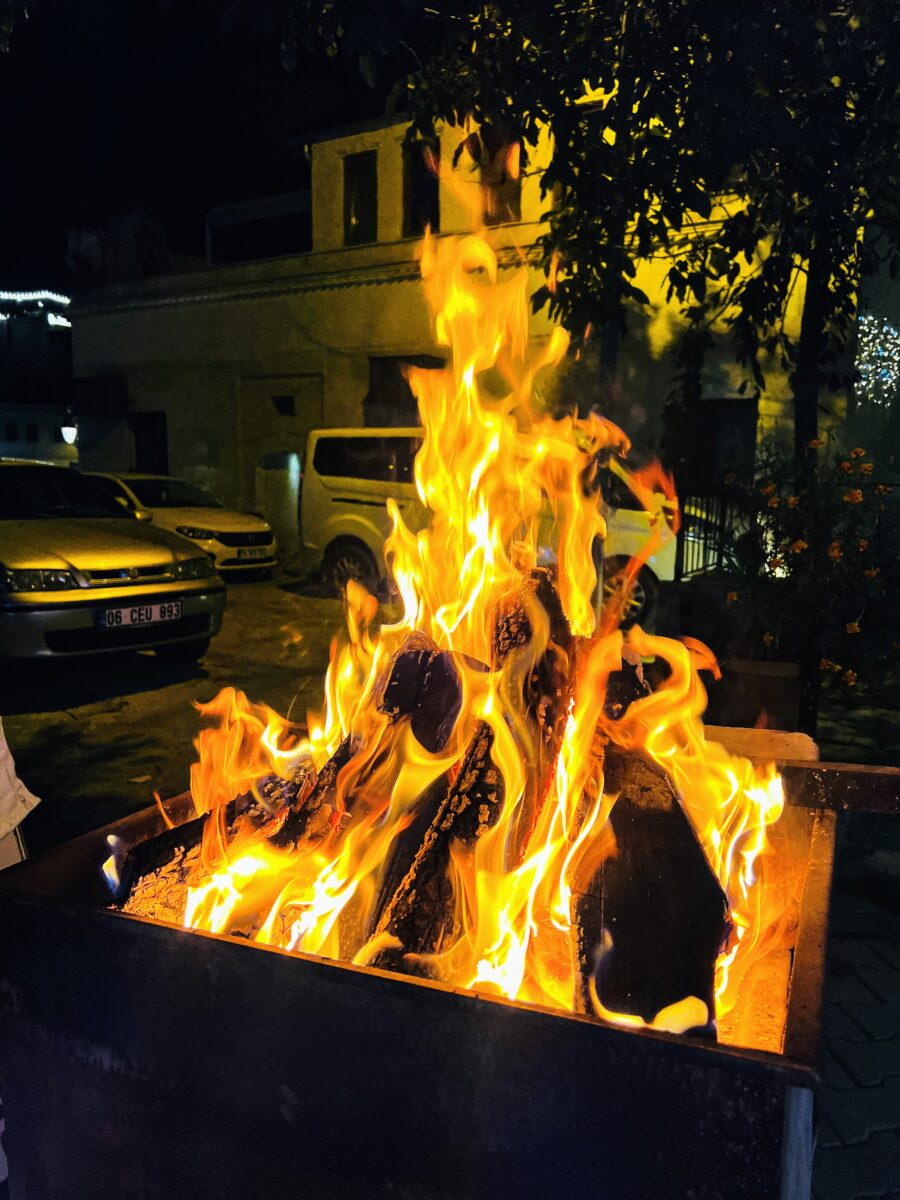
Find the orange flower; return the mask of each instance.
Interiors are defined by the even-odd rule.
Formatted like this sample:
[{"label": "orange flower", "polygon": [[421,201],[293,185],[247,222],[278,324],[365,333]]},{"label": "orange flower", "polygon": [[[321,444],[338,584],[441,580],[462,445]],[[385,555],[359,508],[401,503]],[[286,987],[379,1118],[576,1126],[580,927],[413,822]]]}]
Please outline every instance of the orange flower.
[{"label": "orange flower", "polygon": [[777,508],[780,503],[780,499],[776,496],[774,496],[769,499],[767,503],[769,508]]},{"label": "orange flower", "polygon": [[819,669],[823,671],[831,669],[834,664],[826,658],[821,658],[819,665]]},{"label": "orange flower", "polygon": [[848,669],[843,674],[842,679],[845,685],[849,687],[854,687],[857,683],[858,677],[856,672]]},{"label": "orange flower", "polygon": [[825,444],[824,440],[820,438],[813,438],[808,444],[809,448],[814,449],[818,449],[824,446]]},{"label": "orange flower", "polygon": [[860,472],[866,475],[871,475],[874,469],[874,464],[871,462],[865,462],[860,464]]},{"label": "orange flower", "polygon": [[866,551],[869,545],[869,539],[865,538],[860,538],[857,543],[857,547],[858,551],[862,553]]},{"label": "orange flower", "polygon": [[862,502],[863,498],[862,490],[858,489],[852,489],[843,495],[842,499],[845,503],[854,504],[858,504]]},{"label": "orange flower", "polygon": [[877,484],[874,489],[875,494],[883,496],[890,494],[891,490],[889,486],[882,484]]},{"label": "orange flower", "polygon": [[736,591],[730,591],[726,597],[726,604],[731,605],[737,601],[738,596]]},{"label": "orange flower", "polygon": [[841,470],[847,473],[852,473],[853,469],[853,465],[851,461],[847,460],[842,460],[839,465]]},{"label": "orange flower", "polygon": [[799,503],[799,499],[796,495],[792,495],[787,497],[786,504],[791,508],[796,508]]},{"label": "orange flower", "polygon": [[845,630],[847,634],[858,634],[860,631],[860,624],[856,621],[850,621],[845,624]]},{"label": "orange flower", "polygon": [[864,449],[860,447],[855,447],[851,452],[851,457],[856,458],[864,457],[865,453],[866,453]]},{"label": "orange flower", "polygon": [[759,489],[762,496],[771,496],[776,490],[776,485],[772,482],[768,482]]},{"label": "orange flower", "polygon": [[762,637],[762,642],[767,646],[771,646],[775,640],[774,635],[770,632],[766,632]]},{"label": "orange flower", "polygon": [[880,568],[876,567],[870,567],[863,572],[864,576],[870,579],[875,579],[880,572]]},{"label": "orange flower", "polygon": [[790,549],[792,553],[797,554],[801,553],[808,548],[808,543],[801,538],[796,540],[791,544]]},{"label": "orange flower", "polygon": [[778,556],[773,556],[769,561],[768,565],[771,570],[776,570],[784,566],[784,561],[782,557]]},{"label": "orange flower", "polygon": [[827,553],[830,558],[834,560],[838,560],[842,558],[843,551],[839,541],[832,541],[832,543],[828,546]]}]

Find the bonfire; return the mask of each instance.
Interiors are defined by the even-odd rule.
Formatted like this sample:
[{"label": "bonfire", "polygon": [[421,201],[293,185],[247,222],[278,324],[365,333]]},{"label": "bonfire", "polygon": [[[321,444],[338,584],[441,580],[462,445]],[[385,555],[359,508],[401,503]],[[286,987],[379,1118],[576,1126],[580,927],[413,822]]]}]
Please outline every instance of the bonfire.
[{"label": "bonfire", "polygon": [[[703,645],[618,627],[625,596],[599,611],[594,547],[605,532],[598,463],[607,458],[656,520],[648,544],[626,573],[625,586],[676,524],[674,490],[661,468],[629,470],[627,435],[601,416],[549,416],[538,401],[541,380],[565,355],[568,337],[558,328],[538,347],[529,342],[528,272],[525,266],[502,267],[485,234],[425,239],[420,255],[423,286],[446,367],[408,372],[426,434],[414,466],[417,492],[430,517],[426,528],[414,533],[388,500],[393,527],[385,547],[395,598],[387,617],[375,597],[351,582],[345,596],[346,631],[332,643],[323,712],[301,727],[230,688],[204,707],[190,789],[203,837],[131,887],[125,909],[293,951],[423,976],[464,988],[626,1025],[713,1036],[751,968],[783,935],[784,914],[776,890],[766,888],[767,830],[781,815],[785,797],[777,771],[734,757],[703,735],[705,692],[698,672],[716,665]],[[656,896],[639,936],[628,920],[648,898],[633,892],[638,868],[655,880]],[[677,842],[683,882],[670,880],[666,862]],[[649,661],[656,663],[652,690],[642,676]]]}]

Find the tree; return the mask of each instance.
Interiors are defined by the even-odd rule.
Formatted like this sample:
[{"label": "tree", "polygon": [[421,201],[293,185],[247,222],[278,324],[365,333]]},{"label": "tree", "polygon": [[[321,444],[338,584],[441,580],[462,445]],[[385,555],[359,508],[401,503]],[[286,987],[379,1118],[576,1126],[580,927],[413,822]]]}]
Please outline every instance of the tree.
[{"label": "tree", "polygon": [[[862,231],[878,227],[880,251],[900,266],[900,108],[895,48],[900,42],[900,11],[893,0],[762,0],[749,6],[711,5],[705,0],[504,0],[443,6],[406,0],[229,0],[222,19],[248,16],[279,32],[288,62],[300,41],[308,48],[356,56],[367,78],[375,69],[375,57],[405,52],[413,68],[397,87],[393,103],[411,114],[414,135],[430,134],[437,119],[489,127],[533,152],[544,129],[552,135],[551,158],[542,175],[550,228],[540,245],[543,267],[558,279],[535,297],[578,338],[588,327],[606,332],[607,359],[614,359],[617,337],[627,332],[631,307],[648,303],[634,282],[638,260],[664,251],[671,259],[667,285],[683,307],[689,329],[677,356],[685,392],[692,394],[712,322],[727,312],[735,357],[748,371],[748,387],[763,388],[762,359],[773,354],[793,378],[798,469],[809,465],[809,442],[816,439],[821,382],[839,383],[837,365],[856,324],[855,292],[863,260]],[[787,299],[796,287],[805,287],[800,337],[790,338],[783,325]]]},{"label": "tree", "polygon": [[[764,357],[771,354],[790,375],[794,405],[794,453],[797,491],[816,489],[815,459],[823,385],[846,382],[846,350],[856,328],[856,295],[865,255],[873,249],[890,260],[892,275],[900,264],[900,109],[895,48],[900,42],[900,12],[893,0],[763,0],[746,6],[712,5],[706,0],[494,0],[459,13],[449,39],[405,84],[404,99],[418,133],[429,133],[435,117],[493,127],[533,150],[544,128],[552,134],[552,152],[541,186],[554,199],[540,248],[544,268],[558,277],[535,296],[577,336],[588,327],[602,329],[606,371],[614,370],[617,338],[627,330],[630,308],[648,303],[634,282],[638,260],[661,252],[669,256],[668,287],[683,308],[688,327],[676,350],[678,387],[672,401],[685,409],[699,394],[700,373],[716,320],[730,325],[734,357],[748,372],[744,388],[762,391]],[[811,612],[804,658],[803,727],[815,729],[821,637],[815,613]],[[798,286],[804,289],[799,334],[792,336],[785,323],[789,297]]]}]

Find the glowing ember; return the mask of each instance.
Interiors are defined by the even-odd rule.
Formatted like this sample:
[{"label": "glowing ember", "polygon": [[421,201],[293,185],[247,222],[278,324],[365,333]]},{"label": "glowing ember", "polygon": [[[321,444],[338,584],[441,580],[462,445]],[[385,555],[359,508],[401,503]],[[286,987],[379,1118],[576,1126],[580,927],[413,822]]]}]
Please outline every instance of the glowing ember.
[{"label": "glowing ember", "polygon": [[[677,512],[671,481],[659,468],[631,474],[623,464],[630,444],[622,431],[598,416],[552,419],[535,404],[536,380],[566,353],[567,337],[557,329],[540,350],[529,347],[527,270],[503,272],[487,239],[425,239],[420,268],[438,342],[450,352],[442,371],[409,371],[426,434],[415,464],[416,487],[431,516],[427,529],[414,533],[388,500],[393,526],[386,548],[403,615],[374,632],[378,603],[356,584],[347,587],[347,639],[332,644],[324,713],[304,735],[273,711],[228,688],[201,711],[215,723],[200,734],[190,783],[197,813],[209,813],[202,849],[202,875],[186,899],[184,925],[224,933],[235,930],[270,945],[368,964],[406,953],[407,966],[452,984],[572,1011],[578,991],[575,900],[616,847],[609,818],[618,797],[604,792],[604,746],[612,742],[657,764],[671,782],[731,908],[734,932],[718,963],[716,1009],[725,1013],[750,962],[778,940],[780,912],[763,887],[767,828],[779,817],[784,803],[779,777],[706,742],[700,718],[706,698],[696,670],[711,663],[705,648],[649,635],[636,627],[622,635],[614,606],[597,622],[592,545],[605,529],[595,464],[604,454],[656,519],[651,541],[627,573],[633,580],[644,558],[675,531]],[[437,795],[435,829],[453,829],[452,846],[434,885],[450,889],[452,918],[424,954],[404,942],[404,909],[425,886],[414,870],[430,849],[428,837],[405,879],[391,879],[403,839],[425,796]],[[423,662],[442,662],[458,690],[441,687],[442,734],[427,748],[384,699],[394,663],[412,645]],[[621,669],[626,646],[633,660],[652,656],[669,666],[664,682],[613,717],[606,701],[610,676]],[[228,806],[272,775],[291,781],[293,808],[265,822],[236,818]],[[711,1015],[701,997],[686,997],[647,1024],[678,1033],[706,1022]],[[645,1025],[640,1017],[605,1008],[592,981],[590,993],[597,1016],[629,1026]],[[537,569],[549,537],[557,560],[552,579]],[[469,803],[468,836],[456,836]],[[611,949],[608,931],[598,948],[601,957]]]}]

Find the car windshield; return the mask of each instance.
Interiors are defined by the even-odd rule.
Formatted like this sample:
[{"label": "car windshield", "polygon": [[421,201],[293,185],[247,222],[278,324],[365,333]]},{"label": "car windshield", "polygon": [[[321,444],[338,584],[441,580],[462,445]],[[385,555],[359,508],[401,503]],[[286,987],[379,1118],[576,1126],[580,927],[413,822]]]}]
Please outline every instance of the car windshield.
[{"label": "car windshield", "polygon": [[15,466],[0,466],[0,519],[82,518],[104,518],[129,519],[122,507],[109,497],[90,479],[74,470],[59,467],[32,465]]},{"label": "car windshield", "polygon": [[223,508],[222,504],[209,494],[183,481],[169,478],[133,478],[126,481],[142,507],[149,508],[182,508],[186,507]]}]

